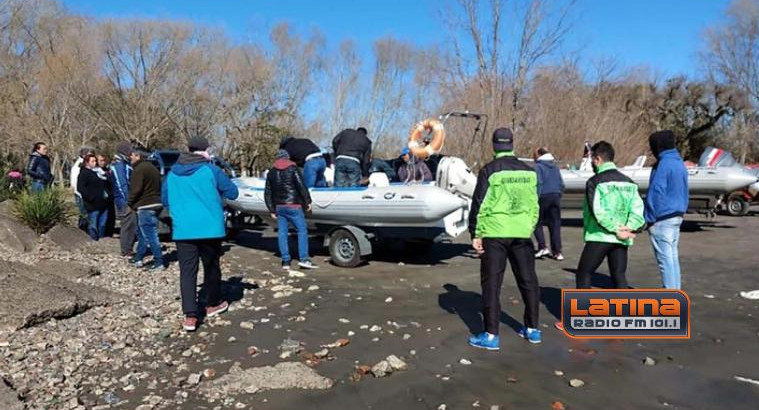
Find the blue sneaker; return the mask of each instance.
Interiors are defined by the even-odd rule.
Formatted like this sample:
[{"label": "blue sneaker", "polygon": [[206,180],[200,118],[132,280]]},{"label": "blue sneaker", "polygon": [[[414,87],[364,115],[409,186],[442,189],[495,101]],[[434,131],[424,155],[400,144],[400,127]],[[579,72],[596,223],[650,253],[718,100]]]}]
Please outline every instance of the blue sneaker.
[{"label": "blue sneaker", "polygon": [[542,332],[538,329],[523,327],[518,333],[520,337],[521,337],[534,344],[538,344],[542,342]]},{"label": "blue sneaker", "polygon": [[481,333],[476,335],[470,336],[468,341],[469,345],[478,348],[489,350],[499,350],[499,343],[500,339],[498,335],[493,335],[486,332]]}]

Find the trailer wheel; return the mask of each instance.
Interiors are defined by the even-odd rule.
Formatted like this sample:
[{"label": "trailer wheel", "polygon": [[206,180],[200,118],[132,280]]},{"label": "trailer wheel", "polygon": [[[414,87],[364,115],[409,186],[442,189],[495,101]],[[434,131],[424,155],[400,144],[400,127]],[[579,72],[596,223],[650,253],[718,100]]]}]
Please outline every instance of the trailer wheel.
[{"label": "trailer wheel", "polygon": [[748,214],[749,210],[749,204],[741,194],[736,194],[729,197],[726,204],[726,210],[730,216],[744,216]]},{"label": "trailer wheel", "polygon": [[329,248],[331,259],[336,266],[352,268],[357,266],[363,262],[359,242],[353,233],[346,229],[337,229],[330,237]]}]

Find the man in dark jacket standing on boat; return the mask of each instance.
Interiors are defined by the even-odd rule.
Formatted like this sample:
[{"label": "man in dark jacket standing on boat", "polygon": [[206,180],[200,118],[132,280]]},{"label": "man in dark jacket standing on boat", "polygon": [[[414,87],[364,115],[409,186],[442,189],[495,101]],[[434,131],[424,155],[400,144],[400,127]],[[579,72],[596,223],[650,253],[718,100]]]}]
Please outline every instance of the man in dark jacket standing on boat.
[{"label": "man in dark jacket standing on boat", "polygon": [[208,152],[209,144],[205,137],[195,136],[188,141],[188,152],[183,152],[166,177],[162,192],[163,203],[167,206],[173,222],[172,237],[176,243],[180,272],[180,288],[184,318],[183,329],[190,332],[196,330],[200,316],[197,291],[197,276],[200,260],[204,269],[204,289],[206,297],[205,315],[209,317],[221,314],[230,307],[227,301],[222,300],[220,259],[222,252],[222,240],[226,235],[224,212],[224,199],[235,200],[239,194],[238,188],[221,169],[214,165]]},{"label": "man in dark jacket standing on boat", "polygon": [[303,170],[304,180],[306,187],[326,187],[327,185],[324,173],[326,169],[326,162],[322,155],[321,151],[317,145],[309,139],[303,138],[285,137],[281,140],[279,148],[287,151],[292,161]]},{"label": "man in dark jacket standing on boat", "polygon": [[[561,215],[560,211],[562,194],[564,190],[564,183],[559,169],[552,154],[546,148],[542,147],[535,152],[535,168],[537,175],[537,185],[539,200],[539,220],[535,232],[535,236],[538,242],[538,250],[534,257],[539,258],[546,256],[551,256],[559,261],[564,260],[561,247]],[[547,248],[543,230],[543,226],[548,226],[551,242],[551,250]]]},{"label": "man in dark jacket standing on boat", "polygon": [[681,224],[689,203],[688,180],[688,175],[686,167],[675,146],[675,136],[670,130],[656,132],[650,135],[649,140],[650,148],[657,161],[651,172],[648,189],[645,201],[645,219],[649,226],[649,234],[661,275],[663,287],[669,289],[681,289],[681,279],[678,249]]},{"label": "man in dark jacket standing on boat", "polygon": [[367,178],[369,169],[371,162],[371,156],[372,142],[367,136],[367,130],[361,127],[356,130],[350,129],[346,129],[337,134],[332,142],[335,158],[335,168],[334,185],[337,187],[350,187],[359,186],[362,178]]},{"label": "man in dark jacket standing on boat", "polygon": [[309,260],[308,247],[308,234],[305,216],[305,212],[311,210],[311,198],[308,190],[304,183],[303,178],[295,163],[291,161],[287,152],[281,149],[277,152],[275,161],[267,176],[265,191],[265,199],[266,205],[272,216],[278,223],[278,244],[282,260],[282,269],[289,269],[291,262],[288,243],[288,235],[289,223],[296,227],[298,238],[299,266],[308,269],[313,269],[318,267]]},{"label": "man in dark jacket standing on boat", "polygon": [[538,219],[537,177],[533,168],[516,158],[513,152],[513,134],[508,128],[498,128],[493,134],[494,160],[480,170],[471,206],[469,225],[473,248],[480,254],[481,261],[480,270],[484,310],[483,315],[485,331],[469,338],[469,344],[474,347],[490,350],[499,350],[499,327],[501,315],[500,292],[507,261],[511,263],[514,275],[525,306],[524,325],[518,334],[532,343],[540,343],[539,316],[540,290],[536,272],[531,237]]}]

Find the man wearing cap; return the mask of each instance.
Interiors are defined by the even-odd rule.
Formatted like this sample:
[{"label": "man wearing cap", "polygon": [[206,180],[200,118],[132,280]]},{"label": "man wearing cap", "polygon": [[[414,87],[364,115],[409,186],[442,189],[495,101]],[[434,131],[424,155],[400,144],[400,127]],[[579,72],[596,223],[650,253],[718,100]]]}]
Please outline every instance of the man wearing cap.
[{"label": "man wearing cap", "polygon": [[405,162],[400,167],[398,171],[398,176],[401,182],[412,182],[433,181],[432,175],[428,167],[424,161],[420,159],[411,157],[409,147],[403,147],[400,158]]},{"label": "man wearing cap", "polygon": [[279,148],[287,151],[292,161],[303,170],[304,182],[307,188],[316,187],[326,187],[327,185],[324,173],[326,169],[326,162],[318,146],[310,139],[287,136],[282,138]]},{"label": "man wearing cap", "polygon": [[314,269],[318,267],[310,260],[308,252],[308,234],[304,211],[311,211],[311,197],[303,181],[303,177],[294,162],[290,160],[288,152],[282,149],[277,152],[275,161],[267,176],[265,188],[265,203],[273,218],[278,221],[278,244],[282,260],[281,267],[286,270],[290,268],[291,260],[288,243],[288,235],[289,223],[296,227],[298,238],[299,266],[308,269]]},{"label": "man wearing cap", "polygon": [[525,305],[524,325],[518,334],[532,343],[541,343],[541,332],[538,328],[540,292],[535,266],[531,237],[538,219],[537,175],[533,168],[514,157],[512,132],[507,128],[500,128],[494,131],[492,141],[495,154],[494,160],[483,167],[479,173],[471,207],[469,225],[473,248],[480,254],[481,262],[480,270],[484,310],[483,315],[485,331],[469,338],[469,344],[474,347],[492,350],[499,350],[499,326],[501,314],[500,291],[508,259]]},{"label": "man wearing cap", "polygon": [[133,257],[133,248],[136,237],[136,213],[129,207],[127,202],[131,178],[133,169],[129,160],[133,150],[132,145],[127,141],[121,141],[116,146],[116,151],[115,160],[112,166],[112,176],[111,180],[113,197],[116,213],[116,217],[120,222],[120,241],[121,255],[124,257]]},{"label": "man wearing cap", "polygon": [[198,304],[197,285],[197,275],[200,260],[204,267],[205,316],[210,317],[226,312],[230,304],[222,299],[220,258],[222,253],[222,240],[226,235],[224,212],[224,199],[234,200],[239,196],[238,188],[221,169],[214,165],[208,152],[209,144],[205,137],[196,136],[188,140],[188,152],[182,152],[178,160],[166,177],[162,193],[163,202],[168,208],[172,221],[172,238],[176,243],[180,274],[180,288],[184,318],[183,327],[186,331],[195,331],[201,314]]},{"label": "man wearing cap", "polygon": [[644,217],[649,226],[649,236],[660,271],[663,287],[669,289],[681,289],[681,282],[678,249],[680,230],[684,215],[687,210],[689,201],[687,169],[675,146],[675,135],[671,130],[657,131],[649,136],[649,142],[650,148],[657,161],[651,172],[648,190],[646,195]]},{"label": "man wearing cap", "polygon": [[367,136],[367,130],[362,127],[355,129],[346,129],[337,134],[334,138],[332,142],[335,158],[335,168],[334,185],[337,187],[354,187],[360,185],[362,178],[367,178],[369,174],[369,168],[371,164],[371,156],[372,142]]},{"label": "man wearing cap", "polygon": [[138,241],[137,252],[131,260],[137,267],[143,267],[143,260],[149,249],[153,256],[153,264],[147,269],[165,269],[158,233],[158,215],[163,207],[161,199],[161,177],[159,171],[151,162],[146,160],[147,153],[137,150],[131,150],[130,159],[133,170],[131,176],[127,200],[128,207],[137,212],[137,221]]}]

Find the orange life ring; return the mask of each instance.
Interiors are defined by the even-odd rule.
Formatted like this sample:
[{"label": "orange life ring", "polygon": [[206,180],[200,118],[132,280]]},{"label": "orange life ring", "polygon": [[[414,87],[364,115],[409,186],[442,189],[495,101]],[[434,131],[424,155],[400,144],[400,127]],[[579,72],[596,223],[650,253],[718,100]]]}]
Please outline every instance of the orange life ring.
[{"label": "orange life ring", "polygon": [[[411,154],[416,157],[421,159],[425,159],[432,155],[439,153],[443,147],[445,139],[445,131],[442,122],[435,119],[428,118],[414,125],[408,137],[408,147]],[[433,135],[428,144],[424,145],[424,131],[431,131]]]}]

